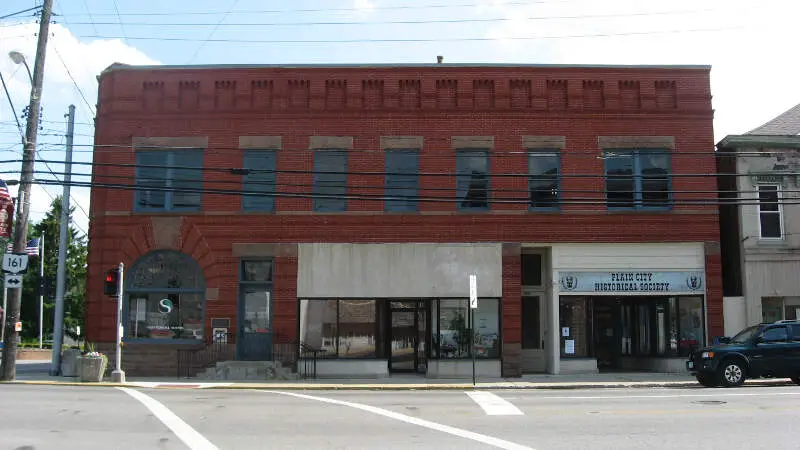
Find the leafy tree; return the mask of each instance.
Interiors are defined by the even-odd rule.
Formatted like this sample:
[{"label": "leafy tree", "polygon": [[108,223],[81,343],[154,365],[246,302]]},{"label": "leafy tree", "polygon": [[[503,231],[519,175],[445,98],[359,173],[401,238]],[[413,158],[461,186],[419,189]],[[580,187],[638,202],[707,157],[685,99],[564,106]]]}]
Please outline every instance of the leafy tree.
[{"label": "leafy tree", "polygon": [[[64,330],[67,335],[77,340],[77,326],[83,327],[86,295],[87,255],[86,237],[69,225],[68,248],[66,262],[66,283],[64,303]],[[29,228],[28,239],[41,237],[44,231],[44,245],[45,279],[50,283],[45,283],[44,298],[44,339],[52,339],[55,307],[55,289],[57,268],[61,207],[61,197],[59,196],[50,204],[50,209],[42,220]],[[21,319],[23,323],[22,339],[38,339],[39,303],[39,284],[40,262],[39,257],[30,257],[27,273],[23,279]],[[75,209],[71,208],[70,219]]]}]

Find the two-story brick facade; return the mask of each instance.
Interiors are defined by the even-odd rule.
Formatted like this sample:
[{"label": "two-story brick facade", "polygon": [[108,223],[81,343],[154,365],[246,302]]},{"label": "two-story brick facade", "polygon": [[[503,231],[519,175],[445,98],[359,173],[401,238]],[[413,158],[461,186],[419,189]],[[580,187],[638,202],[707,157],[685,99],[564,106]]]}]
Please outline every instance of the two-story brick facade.
[{"label": "two-story brick facade", "polygon": [[[214,330],[234,333],[238,359],[270,359],[276,342],[298,342],[325,351],[317,373],[332,376],[382,376],[401,370],[437,377],[469,376],[473,350],[480,376],[517,376],[524,372],[594,371],[607,367],[683,370],[677,359],[690,348],[723,333],[718,208],[707,201],[716,190],[709,67],[612,67],[443,65],[317,66],[110,67],[100,77],[90,225],[87,338],[104,346],[114,342],[116,305],[102,292],[104,270],[125,262],[125,369],[131,374],[174,374],[176,349],[211,341]],[[477,275],[478,308],[469,308],[469,274]],[[477,336],[473,347],[467,334],[473,322]]]}]

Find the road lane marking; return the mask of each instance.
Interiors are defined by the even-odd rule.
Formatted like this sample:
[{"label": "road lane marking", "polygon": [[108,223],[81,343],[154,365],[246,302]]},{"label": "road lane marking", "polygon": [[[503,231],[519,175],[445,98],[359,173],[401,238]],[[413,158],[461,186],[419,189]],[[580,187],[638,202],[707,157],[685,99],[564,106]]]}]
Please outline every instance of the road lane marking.
[{"label": "road lane marking", "polygon": [[728,397],[751,396],[773,396],[800,395],[800,392],[759,392],[757,393],[726,393],[704,394],[684,394],[662,395],[625,395],[571,396],[542,396],[534,395],[529,398],[544,399],[578,399],[582,400],[593,399],[625,399],[648,398],[663,398],[667,399],[672,398],[712,397]]},{"label": "road lane marking", "polygon": [[464,392],[485,411],[487,415],[524,415],[524,413],[518,408],[509,402],[490,392],[480,391],[468,391]]},{"label": "road lane marking", "polygon": [[145,394],[133,389],[122,387],[116,387],[140,402],[145,406],[181,440],[185,444],[192,450],[216,450],[219,449],[160,402]]},{"label": "road lane marking", "polygon": [[464,438],[503,449],[508,450],[534,450],[533,448],[501,439],[433,422],[418,418],[409,416],[384,409],[367,405],[322,397],[294,393],[290,392],[270,391],[265,391],[264,392],[311,400],[354,408],[400,421]]}]

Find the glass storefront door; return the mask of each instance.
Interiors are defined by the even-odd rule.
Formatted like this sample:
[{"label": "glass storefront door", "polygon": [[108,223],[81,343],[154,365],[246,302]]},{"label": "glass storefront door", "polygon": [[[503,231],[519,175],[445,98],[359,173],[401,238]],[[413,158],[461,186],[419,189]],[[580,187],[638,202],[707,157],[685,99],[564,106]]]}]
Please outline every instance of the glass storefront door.
[{"label": "glass storefront door", "polygon": [[240,360],[266,361],[271,359],[272,348],[271,317],[271,295],[270,288],[265,285],[242,286],[239,316],[239,328],[238,351]]},{"label": "glass storefront door", "polygon": [[427,336],[427,312],[424,301],[390,301],[390,350],[389,369],[393,372],[425,372],[427,368],[426,348]]}]

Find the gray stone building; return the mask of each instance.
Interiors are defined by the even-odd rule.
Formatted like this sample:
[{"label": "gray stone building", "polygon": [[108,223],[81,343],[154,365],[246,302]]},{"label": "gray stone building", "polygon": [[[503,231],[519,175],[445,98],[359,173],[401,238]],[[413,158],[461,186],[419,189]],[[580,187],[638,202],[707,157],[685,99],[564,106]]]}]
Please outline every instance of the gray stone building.
[{"label": "gray stone building", "polygon": [[778,117],[743,135],[728,135],[717,144],[718,156],[719,187],[721,200],[720,215],[723,278],[725,334],[730,335],[749,325],[779,320],[800,318],[800,195],[800,103]]}]

